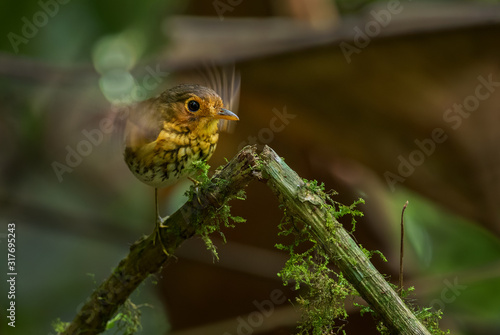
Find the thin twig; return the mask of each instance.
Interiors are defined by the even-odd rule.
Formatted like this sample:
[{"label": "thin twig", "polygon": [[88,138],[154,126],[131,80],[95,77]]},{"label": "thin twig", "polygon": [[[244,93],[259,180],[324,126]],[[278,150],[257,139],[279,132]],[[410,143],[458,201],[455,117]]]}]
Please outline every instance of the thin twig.
[{"label": "thin twig", "polygon": [[407,207],[408,203],[408,201],[407,200],[403,207],[401,215],[401,227],[400,248],[400,259],[399,280],[399,295],[402,296],[403,288],[403,268],[404,248],[404,213]]}]

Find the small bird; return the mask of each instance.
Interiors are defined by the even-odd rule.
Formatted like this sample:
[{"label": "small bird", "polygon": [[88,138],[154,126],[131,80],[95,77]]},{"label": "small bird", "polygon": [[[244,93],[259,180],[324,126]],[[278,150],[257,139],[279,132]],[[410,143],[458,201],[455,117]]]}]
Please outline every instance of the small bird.
[{"label": "small bird", "polygon": [[158,189],[174,183],[182,177],[187,177],[194,172],[191,167],[193,162],[199,160],[208,160],[212,155],[219,139],[218,124],[220,120],[240,120],[236,114],[224,108],[222,99],[214,90],[197,84],[182,84],[167,90],[157,97],[139,103],[129,110],[124,120],[125,144],[124,159],[130,170],[140,181],[155,188],[155,197],[156,233],[158,233],[163,221],[159,214],[157,193]]}]

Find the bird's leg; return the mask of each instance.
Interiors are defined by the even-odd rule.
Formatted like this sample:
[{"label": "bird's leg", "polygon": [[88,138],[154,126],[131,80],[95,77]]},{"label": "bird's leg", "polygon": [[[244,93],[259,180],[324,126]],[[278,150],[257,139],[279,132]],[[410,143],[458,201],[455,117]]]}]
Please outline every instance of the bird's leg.
[{"label": "bird's leg", "polygon": [[155,208],[156,222],[156,226],[159,228],[166,227],[162,224],[168,219],[168,215],[164,218],[161,217],[159,213],[158,196],[158,190],[159,189],[155,188]]},{"label": "bird's leg", "polygon": [[155,229],[153,243],[156,244],[156,239],[158,239],[160,244],[161,244],[163,251],[166,255],[169,255],[161,239],[160,229],[167,227],[162,224],[166,221],[168,217],[162,218],[159,213],[158,198],[158,190],[159,189],[155,188],[155,217],[156,215]]}]

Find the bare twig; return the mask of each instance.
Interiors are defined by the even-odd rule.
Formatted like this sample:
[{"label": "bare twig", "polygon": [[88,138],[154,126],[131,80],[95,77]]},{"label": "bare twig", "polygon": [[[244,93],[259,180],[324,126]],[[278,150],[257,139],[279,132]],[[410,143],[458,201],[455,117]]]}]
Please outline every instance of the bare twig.
[{"label": "bare twig", "polygon": [[400,259],[399,280],[399,290],[400,296],[402,295],[403,287],[403,268],[404,248],[404,213],[408,204],[407,200],[403,207],[401,215],[401,227],[400,248]]}]

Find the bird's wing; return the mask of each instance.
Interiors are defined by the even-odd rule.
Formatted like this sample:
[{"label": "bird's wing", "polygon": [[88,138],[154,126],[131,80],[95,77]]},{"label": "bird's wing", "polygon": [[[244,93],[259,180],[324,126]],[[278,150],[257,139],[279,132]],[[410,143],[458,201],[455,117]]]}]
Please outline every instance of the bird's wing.
[{"label": "bird's wing", "polygon": [[125,114],[121,117],[125,120],[123,129],[126,146],[136,148],[155,141],[158,137],[163,126],[163,122],[160,111],[158,110],[157,99],[153,98],[133,105],[126,109]]}]

